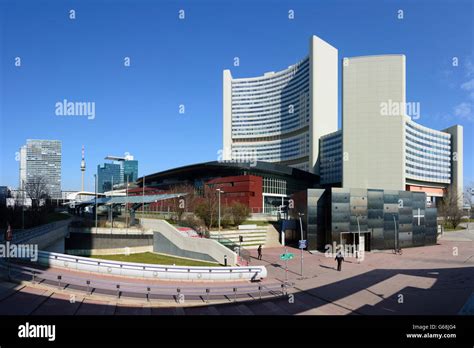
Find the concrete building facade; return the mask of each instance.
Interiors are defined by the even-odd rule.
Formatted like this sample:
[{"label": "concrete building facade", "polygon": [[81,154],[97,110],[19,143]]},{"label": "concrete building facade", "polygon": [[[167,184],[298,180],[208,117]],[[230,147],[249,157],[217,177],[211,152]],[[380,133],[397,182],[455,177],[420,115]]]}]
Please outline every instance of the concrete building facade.
[{"label": "concrete building facade", "polygon": [[450,190],[462,196],[463,188],[463,127],[458,125],[439,131],[423,126],[413,120],[421,117],[419,104],[406,101],[406,59],[404,55],[381,55],[347,58],[343,59],[342,118],[342,138],[337,131],[320,138],[322,151],[321,156],[321,183],[348,188],[402,190],[426,193],[428,201],[433,204]]}]

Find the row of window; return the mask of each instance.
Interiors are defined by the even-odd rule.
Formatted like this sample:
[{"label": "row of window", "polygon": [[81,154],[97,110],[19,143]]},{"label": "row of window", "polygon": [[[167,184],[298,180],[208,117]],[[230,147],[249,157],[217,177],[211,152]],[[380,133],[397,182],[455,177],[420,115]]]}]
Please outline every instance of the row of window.
[{"label": "row of window", "polygon": [[418,172],[408,169],[407,168],[406,173],[408,178],[411,178],[417,180],[421,180],[434,181],[436,180],[448,183],[450,182],[450,175],[430,174],[425,174],[421,175]]},{"label": "row of window", "polygon": [[271,86],[256,88],[240,88],[232,84],[232,96],[239,96],[254,95],[256,96],[269,94],[274,93],[280,91],[284,89],[292,89],[299,85],[308,80],[309,73],[306,69],[300,73],[294,76],[289,76],[286,80],[281,83],[277,84],[272,84]]},{"label": "row of window", "polygon": [[414,144],[410,139],[406,139],[406,146],[414,150],[422,152],[426,154],[430,154],[435,156],[448,157],[450,156],[450,151],[446,151],[434,150],[429,147],[421,146],[417,144]]},{"label": "row of window", "polygon": [[416,144],[441,151],[449,152],[450,148],[450,146],[448,145],[436,145],[432,143],[429,143],[411,135],[407,133],[406,139]]},{"label": "row of window", "polygon": [[406,130],[407,134],[409,134],[415,138],[425,140],[427,143],[432,144],[437,144],[446,146],[450,146],[450,140],[448,139],[443,138],[439,137],[422,135],[417,133],[417,131],[415,131],[407,127]]},{"label": "row of window", "polygon": [[249,98],[243,101],[232,99],[232,110],[233,114],[239,112],[254,112],[271,110],[273,107],[274,109],[277,104],[280,108],[284,107],[288,107],[297,103],[298,103],[302,96],[309,98],[309,85],[307,84],[299,89],[295,90],[290,93],[278,94],[278,95],[265,98],[265,100],[257,100],[253,98]]},{"label": "row of window", "polygon": [[419,132],[426,135],[435,136],[447,139],[450,139],[451,135],[448,133],[432,130],[428,130],[412,121],[407,121],[405,124],[410,128]]},{"label": "row of window", "polygon": [[255,86],[263,86],[270,85],[285,79],[289,76],[291,77],[298,73],[299,70],[307,67],[309,62],[309,57],[306,57],[305,59],[289,68],[281,71],[272,75],[262,76],[258,78],[252,78],[252,80],[244,78],[242,79],[236,79],[232,80],[232,85],[236,87]]},{"label": "row of window", "polygon": [[411,161],[420,165],[431,166],[433,166],[437,168],[443,168],[446,170],[450,170],[451,166],[452,165],[448,162],[443,161],[439,160],[435,160],[431,159],[429,160],[415,156],[412,155],[408,153],[406,155],[406,160]]}]

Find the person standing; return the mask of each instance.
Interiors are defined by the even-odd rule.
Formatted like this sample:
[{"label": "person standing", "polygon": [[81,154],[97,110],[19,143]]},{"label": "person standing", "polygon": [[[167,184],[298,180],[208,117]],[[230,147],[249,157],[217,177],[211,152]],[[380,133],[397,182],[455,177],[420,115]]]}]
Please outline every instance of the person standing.
[{"label": "person standing", "polygon": [[5,241],[12,241],[13,237],[11,226],[8,222],[7,224],[7,228],[5,232],[5,236],[4,237]]},{"label": "person standing", "polygon": [[341,271],[342,263],[344,260],[344,258],[341,251],[338,251],[338,252],[335,259],[337,262],[337,270],[340,271]]},{"label": "person standing", "polygon": [[258,250],[257,248],[258,256],[258,260],[261,260],[262,258],[262,245],[259,245]]}]

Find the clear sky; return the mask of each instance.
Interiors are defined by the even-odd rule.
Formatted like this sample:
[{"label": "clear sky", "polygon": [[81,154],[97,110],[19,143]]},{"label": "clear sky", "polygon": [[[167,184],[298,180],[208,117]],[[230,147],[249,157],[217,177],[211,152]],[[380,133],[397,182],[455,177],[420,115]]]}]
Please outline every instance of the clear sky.
[{"label": "clear sky", "polygon": [[[474,181],[473,139],[474,113],[473,2],[469,0],[449,1],[357,1],[353,0],[309,1],[197,1],[84,0],[78,1],[0,0],[0,185],[18,186],[18,149],[28,138],[62,140],[62,189],[80,189],[81,145],[86,149],[86,189],[93,190],[93,174],[106,155],[122,155],[128,151],[138,160],[140,176],[181,165],[216,160],[222,145],[222,71],[230,68],[234,77],[246,77],[283,69],[308,55],[310,35],[316,35],[338,48],[340,60],[346,56],[403,53],[407,59],[407,101],[420,102],[421,117],[417,122],[437,130],[456,124],[464,125],[465,183]],[[56,116],[55,103],[61,100],[95,102],[95,119],[83,116]],[[233,67],[234,57],[240,57],[240,67]],[[185,20],[178,19],[180,8],[185,11]],[[130,67],[124,67],[124,57],[130,57]],[[15,57],[21,57],[21,67],[15,66]],[[288,10],[294,10],[294,20],[288,18]],[[70,19],[70,9],[75,10],[75,20]],[[181,103],[185,108],[185,114],[178,113]],[[457,57],[459,64],[453,67],[453,57]],[[399,10],[403,10],[403,19],[398,18]]]}]

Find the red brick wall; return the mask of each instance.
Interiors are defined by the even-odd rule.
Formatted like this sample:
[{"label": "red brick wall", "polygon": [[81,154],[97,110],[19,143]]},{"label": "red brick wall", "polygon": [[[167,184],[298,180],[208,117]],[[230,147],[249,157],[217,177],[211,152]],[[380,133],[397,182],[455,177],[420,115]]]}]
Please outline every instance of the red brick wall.
[{"label": "red brick wall", "polygon": [[[262,193],[263,191],[263,180],[261,177],[252,175],[244,175],[240,176],[232,176],[219,178],[208,181],[206,184],[212,184],[214,190],[220,188],[225,192],[221,194],[221,204],[225,206],[237,201],[248,206],[252,212],[261,212],[263,203]],[[148,205],[150,210],[161,209],[166,210],[171,203],[170,201],[161,201],[163,202],[151,203]],[[164,190],[155,189],[146,187],[145,190],[145,195],[161,194],[170,193]],[[137,195],[142,195],[144,189],[140,188],[133,188],[128,191],[130,196]]]},{"label": "red brick wall", "polygon": [[240,176],[232,176],[214,179],[205,184],[212,184],[216,188],[221,188],[224,192],[221,196],[221,203],[224,205],[229,205],[233,202],[239,202],[248,206],[251,210],[256,211],[261,210],[263,203],[262,199],[263,181],[262,177],[251,175],[244,175]]}]

